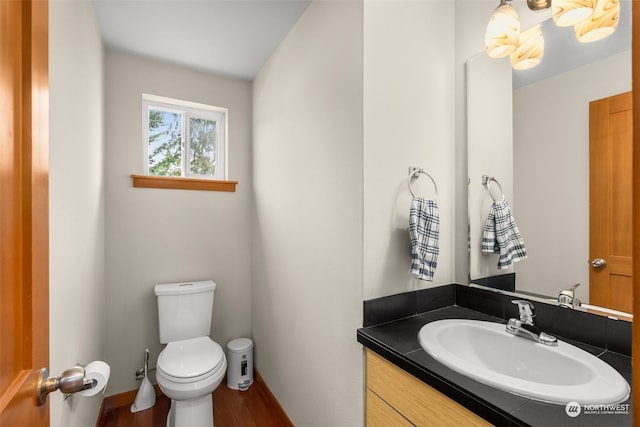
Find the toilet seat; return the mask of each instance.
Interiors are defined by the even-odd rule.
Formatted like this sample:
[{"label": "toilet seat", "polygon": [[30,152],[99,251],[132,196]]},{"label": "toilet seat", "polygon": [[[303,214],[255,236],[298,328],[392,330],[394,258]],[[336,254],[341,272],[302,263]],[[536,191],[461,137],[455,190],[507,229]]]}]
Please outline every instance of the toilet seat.
[{"label": "toilet seat", "polygon": [[161,371],[171,381],[184,383],[189,382],[195,382],[203,380],[218,372],[224,364],[226,359],[222,347],[207,336],[172,342],[168,343],[164,350],[159,354],[157,365],[157,369]]}]

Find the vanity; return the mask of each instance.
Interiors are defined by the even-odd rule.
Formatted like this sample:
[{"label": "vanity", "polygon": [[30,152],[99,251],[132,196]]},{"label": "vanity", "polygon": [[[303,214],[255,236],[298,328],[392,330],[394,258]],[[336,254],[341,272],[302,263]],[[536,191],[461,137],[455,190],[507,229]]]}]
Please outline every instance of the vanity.
[{"label": "vanity", "polygon": [[[583,407],[578,416],[563,404],[547,403],[510,393],[482,383],[449,368],[428,354],[421,345],[417,337],[424,325],[443,319],[467,319],[506,324],[507,320],[518,316],[518,307],[511,303],[514,296],[496,291],[463,285],[453,284],[415,291],[364,301],[364,326],[357,331],[357,340],[365,347],[366,367],[366,425],[440,425],[589,426],[632,426],[631,398],[610,407]],[[625,321],[547,304],[534,302],[536,309],[536,323],[542,330],[595,356],[612,367],[630,384],[631,380],[631,323]]]}]

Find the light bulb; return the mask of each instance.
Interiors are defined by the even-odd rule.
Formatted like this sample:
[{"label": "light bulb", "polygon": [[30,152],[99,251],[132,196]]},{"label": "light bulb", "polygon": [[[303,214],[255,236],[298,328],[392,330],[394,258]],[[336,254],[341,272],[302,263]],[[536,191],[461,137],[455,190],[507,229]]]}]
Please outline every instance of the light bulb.
[{"label": "light bulb", "polygon": [[502,0],[499,6],[494,11],[487,26],[485,38],[486,50],[489,57],[494,58],[499,58],[507,56],[516,49],[520,33],[520,20],[514,8]]},{"label": "light bulb", "polygon": [[552,14],[555,24],[562,27],[571,26],[589,17],[593,13],[594,7],[594,0],[553,0],[552,5]]},{"label": "light bulb", "polygon": [[615,31],[619,20],[620,10],[620,5],[618,0],[597,0],[593,14],[588,18],[575,25],[575,32],[577,39],[581,42],[592,42],[607,37]]},{"label": "light bulb", "polygon": [[514,52],[510,55],[510,59],[512,66],[515,70],[523,70],[531,68],[539,64],[540,63],[544,53],[544,40],[541,29],[540,24],[539,24],[521,33],[519,45]]}]

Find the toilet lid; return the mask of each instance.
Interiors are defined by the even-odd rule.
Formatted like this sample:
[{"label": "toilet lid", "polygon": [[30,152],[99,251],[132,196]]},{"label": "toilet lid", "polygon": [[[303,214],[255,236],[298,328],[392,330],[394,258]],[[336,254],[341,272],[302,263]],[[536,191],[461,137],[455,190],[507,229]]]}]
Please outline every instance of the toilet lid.
[{"label": "toilet lid", "polygon": [[164,373],[169,376],[179,379],[192,379],[207,374],[211,375],[218,370],[225,360],[224,352],[220,345],[213,341],[208,337],[199,337],[192,339],[170,342],[160,354],[158,358],[157,367]]}]

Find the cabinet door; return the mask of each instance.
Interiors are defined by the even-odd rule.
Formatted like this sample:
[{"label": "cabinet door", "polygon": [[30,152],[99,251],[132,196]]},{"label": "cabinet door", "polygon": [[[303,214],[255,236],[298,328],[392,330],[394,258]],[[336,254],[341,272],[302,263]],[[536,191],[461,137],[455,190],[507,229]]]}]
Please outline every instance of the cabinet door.
[{"label": "cabinet door", "polygon": [[[375,393],[383,401],[393,408],[413,425],[442,427],[447,426],[491,426],[491,424],[471,411],[386,360],[372,351],[366,350],[366,377],[367,389]],[[371,415],[367,406],[367,420]]]},{"label": "cabinet door", "polygon": [[399,413],[369,389],[366,390],[366,427],[410,427],[414,425],[408,421]]}]

